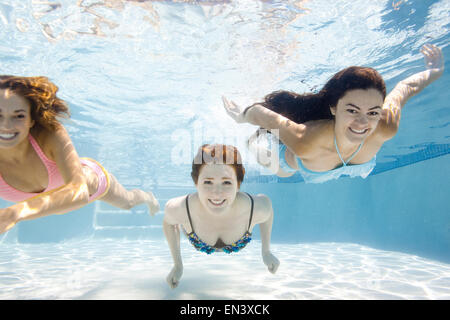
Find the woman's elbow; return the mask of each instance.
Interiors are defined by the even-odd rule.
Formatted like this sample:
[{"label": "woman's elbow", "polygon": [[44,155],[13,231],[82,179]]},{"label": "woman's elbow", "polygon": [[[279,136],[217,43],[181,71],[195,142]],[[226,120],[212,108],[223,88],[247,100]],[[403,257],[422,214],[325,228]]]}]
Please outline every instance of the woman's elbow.
[{"label": "woman's elbow", "polygon": [[71,201],[81,206],[88,204],[89,202],[90,195],[88,185],[84,182],[73,182],[68,184],[65,186],[71,190],[70,194],[69,192],[71,199]]},{"label": "woman's elbow", "polygon": [[270,198],[266,195],[262,194],[258,194],[258,196],[257,197],[260,203],[262,208],[264,208],[263,213],[264,211],[264,218],[265,216],[264,222],[266,222],[273,219],[273,211],[272,202]]}]

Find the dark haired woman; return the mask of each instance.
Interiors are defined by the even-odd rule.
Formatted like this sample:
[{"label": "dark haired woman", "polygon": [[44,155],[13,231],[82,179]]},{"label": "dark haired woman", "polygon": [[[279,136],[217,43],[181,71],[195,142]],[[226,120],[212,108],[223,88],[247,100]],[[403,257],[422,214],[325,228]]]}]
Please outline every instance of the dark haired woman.
[{"label": "dark haired woman", "polygon": [[[223,98],[224,106],[228,114],[238,123],[247,122],[261,127],[272,133],[279,133],[279,163],[276,165],[258,156],[267,151],[259,142],[259,130],[249,140],[250,150],[255,150],[259,163],[272,169],[274,173],[282,177],[290,176],[296,171],[300,172],[306,182],[319,183],[345,175],[366,178],[375,166],[376,155],[384,142],[392,138],[398,130],[402,108],[410,97],[418,93],[429,84],[440,77],[444,69],[444,60],[440,49],[433,45],[424,45],[421,50],[424,56],[427,70],[416,74],[398,83],[387,97],[383,79],[373,68],[349,67],[335,74],[326,84],[319,93],[299,95],[291,92],[279,91],[266,96],[264,102],[254,104],[242,111],[236,104]],[[274,139],[274,135],[265,135],[270,139]]]},{"label": "dark haired woman", "polygon": [[275,273],[279,265],[279,261],[269,250],[273,216],[273,212],[270,199],[266,196],[261,194],[254,196],[239,191],[240,185],[243,180],[245,172],[238,150],[232,146],[216,144],[201,146],[193,161],[191,176],[197,189],[195,193],[171,199],[166,203],[163,224],[164,232],[174,261],[174,265],[166,280],[171,288],[175,288],[178,284],[183,272],[183,266],[180,251],[180,239],[178,226],[182,227],[190,242],[197,250],[209,254],[216,252],[232,253],[241,250],[250,242],[252,230],[256,224],[260,224],[263,261],[270,272]]},{"label": "dark haired woman", "polygon": [[139,204],[147,204],[152,215],[159,211],[159,205],[152,193],[136,189],[128,191],[95,160],[79,157],[66,130],[57,118],[69,115],[69,109],[65,102],[56,96],[58,88],[45,77],[30,77],[0,76],[0,198],[17,203],[6,208],[0,209],[0,233],[7,231],[20,221],[37,218],[53,214],[62,214],[79,208],[95,200],[99,199],[117,207],[128,209]]}]

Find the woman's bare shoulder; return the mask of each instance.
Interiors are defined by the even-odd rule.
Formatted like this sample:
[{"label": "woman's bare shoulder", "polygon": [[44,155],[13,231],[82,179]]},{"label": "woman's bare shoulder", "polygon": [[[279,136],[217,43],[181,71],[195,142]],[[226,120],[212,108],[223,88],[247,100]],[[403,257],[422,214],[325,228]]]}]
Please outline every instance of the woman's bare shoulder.
[{"label": "woman's bare shoulder", "polygon": [[60,124],[53,130],[40,126],[36,126],[31,129],[30,133],[36,141],[46,156],[55,161],[55,155],[63,146],[72,145],[72,142],[68,132],[62,124]]},{"label": "woman's bare shoulder", "polygon": [[185,203],[186,199],[186,195],[183,195],[183,196],[172,198],[167,201],[165,205],[164,212],[165,217],[164,218],[168,223],[175,224],[179,224],[184,222],[186,217],[186,205]]},{"label": "woman's bare shoulder", "polygon": [[300,157],[306,157],[311,154],[313,154],[320,148],[328,145],[330,138],[333,134],[333,121],[328,119],[319,120],[309,121],[304,124],[305,128],[301,140],[298,141],[298,148],[294,149],[296,155]]},{"label": "woman's bare shoulder", "polygon": [[255,195],[251,195],[252,198],[254,202],[253,215],[253,222],[257,224],[257,223],[261,223],[269,219],[272,214],[273,209],[272,208],[272,203],[270,199],[267,195],[261,194],[257,194]]}]

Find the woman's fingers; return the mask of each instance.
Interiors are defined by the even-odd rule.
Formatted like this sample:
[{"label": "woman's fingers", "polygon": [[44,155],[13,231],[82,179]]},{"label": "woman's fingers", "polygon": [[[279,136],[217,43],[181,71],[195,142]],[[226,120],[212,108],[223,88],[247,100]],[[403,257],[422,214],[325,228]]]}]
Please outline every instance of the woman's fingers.
[{"label": "woman's fingers", "polygon": [[443,61],[442,52],[440,48],[434,45],[430,44],[426,44],[421,47],[420,51],[424,56],[426,67],[429,69],[435,68],[439,69],[443,68]]},{"label": "woman's fingers", "polygon": [[177,281],[174,279],[172,279],[170,286],[172,289],[176,288],[178,285],[178,281]]},{"label": "woman's fingers", "polygon": [[169,275],[167,278],[167,281],[169,285],[169,287],[173,289],[177,287],[179,283],[179,281],[173,276]]},{"label": "woman's fingers", "polygon": [[223,96],[222,95],[222,99],[224,106],[224,107],[228,115],[234,120],[239,123],[245,122],[243,120],[243,115],[241,111],[241,109],[235,102],[231,101],[230,101]]}]

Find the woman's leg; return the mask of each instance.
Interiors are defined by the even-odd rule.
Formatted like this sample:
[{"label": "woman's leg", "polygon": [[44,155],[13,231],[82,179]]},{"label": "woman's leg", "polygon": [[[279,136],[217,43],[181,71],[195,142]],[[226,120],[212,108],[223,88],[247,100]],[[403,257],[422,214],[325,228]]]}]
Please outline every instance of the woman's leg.
[{"label": "woman's leg", "polygon": [[112,174],[109,173],[110,186],[108,192],[102,197],[98,199],[119,208],[128,210],[139,204],[147,204],[149,211],[152,216],[156,214],[160,209],[159,204],[157,200],[154,196],[152,192],[146,192],[142,190],[136,189],[128,190],[123,187]]}]

